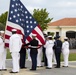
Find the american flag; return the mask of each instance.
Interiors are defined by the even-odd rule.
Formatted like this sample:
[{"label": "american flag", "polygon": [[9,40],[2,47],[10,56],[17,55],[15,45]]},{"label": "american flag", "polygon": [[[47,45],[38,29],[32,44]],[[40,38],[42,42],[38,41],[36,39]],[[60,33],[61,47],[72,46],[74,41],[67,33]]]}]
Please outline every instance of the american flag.
[{"label": "american flag", "polygon": [[[5,30],[5,46],[8,47],[9,45],[9,39],[12,34],[12,29],[17,29],[18,33],[19,35],[20,33],[21,38],[25,40],[26,43],[29,43],[32,39],[32,33],[35,34],[37,34],[37,40],[39,41],[39,45],[43,45],[45,43],[45,39],[42,31],[40,27],[40,26],[32,16],[26,8],[22,3],[20,0],[10,0],[10,6],[8,16],[8,18]],[[25,36],[24,38],[22,37]]]}]

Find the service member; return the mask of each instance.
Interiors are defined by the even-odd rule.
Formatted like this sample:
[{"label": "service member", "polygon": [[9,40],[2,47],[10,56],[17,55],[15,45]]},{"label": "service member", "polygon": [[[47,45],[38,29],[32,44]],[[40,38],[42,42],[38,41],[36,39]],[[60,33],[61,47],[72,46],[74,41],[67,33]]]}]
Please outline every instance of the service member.
[{"label": "service member", "polygon": [[68,67],[68,63],[69,53],[69,47],[68,38],[66,37],[65,36],[64,41],[62,45],[62,50],[64,61],[64,66],[62,67]]},{"label": "service member", "polygon": [[[29,42],[31,43],[26,44],[29,45],[30,51],[31,60],[32,62],[32,66],[30,70],[31,70],[35,71],[37,66],[37,57],[38,49],[37,51],[38,47],[38,40],[36,40],[36,36],[38,36],[36,34],[32,34],[32,41]],[[27,45],[25,45],[25,46],[26,46]]]},{"label": "service member", "polygon": [[1,71],[5,70],[3,71],[7,70],[5,65],[6,55],[6,51],[4,47],[4,31],[0,31],[0,71]]},{"label": "service member", "polygon": [[60,36],[56,36],[56,40],[54,44],[54,47],[56,59],[57,64],[55,68],[60,68],[60,60],[62,47],[62,43],[60,39]]},{"label": "service member", "polygon": [[46,48],[46,54],[48,65],[46,68],[47,69],[52,69],[52,64],[53,52],[54,41],[52,40],[52,36],[48,36],[48,41],[47,39],[46,43],[44,47]]},{"label": "service member", "polygon": [[18,73],[19,71],[19,56],[20,58],[19,52],[21,48],[22,44],[22,42],[20,37],[16,32],[18,31],[16,29],[12,29],[12,34],[14,34],[10,37],[9,44],[9,48],[12,58],[13,68],[11,72],[9,73]]}]

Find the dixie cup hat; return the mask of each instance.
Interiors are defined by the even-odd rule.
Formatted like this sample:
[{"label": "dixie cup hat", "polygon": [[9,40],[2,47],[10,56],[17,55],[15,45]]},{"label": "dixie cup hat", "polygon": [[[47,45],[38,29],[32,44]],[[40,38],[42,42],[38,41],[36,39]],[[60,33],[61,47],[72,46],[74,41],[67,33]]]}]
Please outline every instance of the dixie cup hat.
[{"label": "dixie cup hat", "polygon": [[64,39],[69,39],[66,37],[64,37]]},{"label": "dixie cup hat", "polygon": [[3,29],[1,32],[0,30],[0,33],[4,33]]},{"label": "dixie cup hat", "polygon": [[14,31],[18,31],[16,29],[12,29],[12,33]]}]

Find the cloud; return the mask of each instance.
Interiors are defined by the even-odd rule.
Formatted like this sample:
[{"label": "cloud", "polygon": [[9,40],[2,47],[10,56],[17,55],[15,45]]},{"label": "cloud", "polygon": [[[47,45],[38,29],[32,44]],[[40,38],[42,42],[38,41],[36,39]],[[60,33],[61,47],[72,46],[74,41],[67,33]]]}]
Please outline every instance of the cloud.
[{"label": "cloud", "polygon": [[[27,6],[26,7],[30,12],[31,14],[35,8],[36,9],[46,8],[48,13],[49,13],[49,17],[52,18],[53,16],[54,20],[55,20],[67,17],[76,17],[76,0],[21,0],[21,2],[25,5],[23,6]],[[0,0],[0,8],[1,6],[0,10],[0,14],[5,12],[7,9],[8,11],[9,5],[10,0]]]}]

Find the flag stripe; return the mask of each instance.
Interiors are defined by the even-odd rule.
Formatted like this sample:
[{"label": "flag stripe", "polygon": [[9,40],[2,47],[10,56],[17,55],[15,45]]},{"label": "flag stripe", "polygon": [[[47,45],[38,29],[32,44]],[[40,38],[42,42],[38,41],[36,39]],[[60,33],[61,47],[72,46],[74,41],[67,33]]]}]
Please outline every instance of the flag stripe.
[{"label": "flag stripe", "polygon": [[14,29],[21,30],[22,34],[24,34],[24,30],[20,25],[7,21],[6,28],[6,30],[11,31],[13,30],[11,29]]},{"label": "flag stripe", "polygon": [[7,27],[6,29],[11,32],[13,28],[14,29],[17,29],[17,33],[20,34],[22,34],[21,30],[19,30],[19,29],[8,26]]},{"label": "flag stripe", "polygon": [[9,47],[9,43],[5,43],[5,47]]},{"label": "flag stripe", "polygon": [[27,38],[28,41],[31,41],[32,39],[29,35]]},{"label": "flag stripe", "polygon": [[44,41],[45,41],[45,39],[42,31],[39,25],[34,29],[38,32],[36,33],[40,33],[39,34]]},{"label": "flag stripe", "polygon": [[5,35],[5,38],[8,39],[11,37],[9,35]]}]

